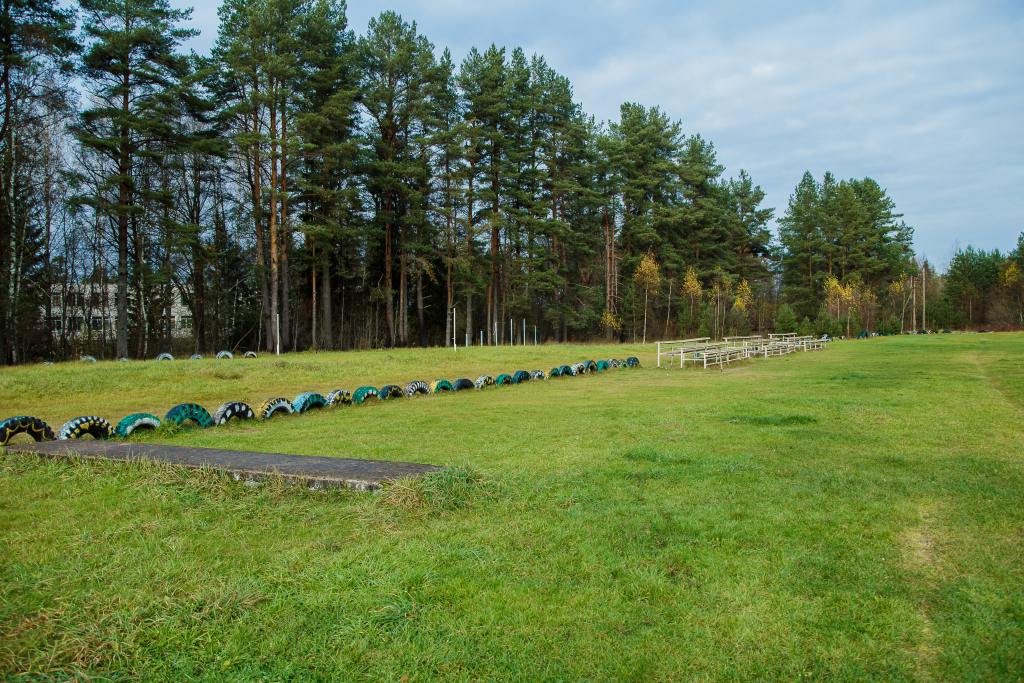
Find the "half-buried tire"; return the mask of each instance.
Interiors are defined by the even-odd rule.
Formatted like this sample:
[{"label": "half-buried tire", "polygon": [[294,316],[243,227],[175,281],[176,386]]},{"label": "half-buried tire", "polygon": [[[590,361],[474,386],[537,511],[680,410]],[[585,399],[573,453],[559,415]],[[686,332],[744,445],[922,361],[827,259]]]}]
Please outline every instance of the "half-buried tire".
[{"label": "half-buried tire", "polygon": [[448,380],[440,379],[441,380],[436,380],[430,384],[431,393],[438,393],[441,391],[453,391],[452,384]]},{"label": "half-buried tire", "polygon": [[144,431],[153,430],[159,427],[161,423],[160,419],[152,415],[143,413],[136,413],[123,418],[114,429],[114,434],[119,437],[127,437],[137,431]]},{"label": "half-buried tire", "polygon": [[489,375],[485,375],[478,378],[474,384],[477,389],[482,389],[489,386],[494,386],[495,382],[493,378]]},{"label": "half-buried tire", "polygon": [[37,442],[50,441],[57,439],[53,431],[46,423],[37,418],[29,416],[21,416],[4,419],[0,423],[0,446],[6,446],[13,437],[19,434],[27,434]]},{"label": "half-buried tire", "polygon": [[243,402],[234,401],[222,404],[214,413],[212,419],[214,426],[221,426],[227,424],[231,419],[246,420],[255,419],[255,413],[249,405]]},{"label": "half-buried tire", "polygon": [[251,358],[254,359],[258,358],[258,354],[252,351],[247,351],[243,356],[243,358],[247,359]]},{"label": "half-buried tire", "polygon": [[190,356],[190,360],[202,360],[204,359],[202,355],[198,354],[192,354],[194,355]]},{"label": "half-buried tire", "polygon": [[495,385],[500,387],[508,385],[512,383],[512,376],[507,374],[501,374],[495,378]]},{"label": "half-buried tire", "polygon": [[521,370],[514,373],[512,377],[512,384],[519,384],[523,382],[528,381],[531,379],[530,373],[526,371]]},{"label": "half-buried tire", "polygon": [[57,436],[59,440],[79,439],[87,435],[91,436],[95,439],[108,439],[113,433],[113,429],[109,422],[98,416],[82,416],[68,421],[60,429]]},{"label": "half-buried tire", "polygon": [[155,360],[160,361],[174,361],[174,357],[168,353],[162,353],[157,356]]},{"label": "half-buried tire", "polygon": [[427,383],[420,381],[413,381],[405,386],[404,393],[406,397],[411,397],[418,394],[430,394],[430,388]]},{"label": "half-buried tire", "polygon": [[218,359],[233,359],[233,354],[229,351],[225,351],[217,352],[216,357]]},{"label": "half-buried tire", "polygon": [[213,423],[210,414],[201,405],[193,403],[184,403],[176,406],[169,410],[165,416],[164,420],[173,422],[179,426],[189,420],[193,421],[202,428],[210,427]]},{"label": "half-buried tire", "polygon": [[461,378],[454,381],[452,385],[454,391],[460,391],[464,389],[470,389],[475,388],[475,384],[470,380],[465,378]]},{"label": "half-buried tire", "polygon": [[301,414],[307,412],[308,410],[322,408],[326,406],[326,398],[319,394],[314,392],[304,392],[296,397],[292,403],[293,411]]},{"label": "half-buried tire", "polygon": [[640,361],[635,357],[630,357],[626,359],[626,364],[629,368],[640,367]]},{"label": "half-buried tire", "polygon": [[395,398],[401,398],[405,396],[400,386],[394,385],[386,385],[380,389],[378,396],[379,400],[387,400]]},{"label": "half-buried tire", "polygon": [[269,420],[276,414],[292,414],[294,410],[293,406],[286,398],[271,398],[266,401],[257,409],[256,414],[260,420]]},{"label": "half-buried tire", "polygon": [[584,363],[575,363],[570,366],[571,370],[570,369],[572,376],[577,376],[583,373],[585,369]]},{"label": "half-buried tire", "polygon": [[87,362],[96,363],[97,361],[94,356],[89,355],[85,355],[80,357],[80,362]]},{"label": "half-buried tire", "polygon": [[584,363],[585,371],[589,373],[596,372],[598,369],[596,362],[592,360],[589,360]]},{"label": "half-buried tire", "polygon": [[574,375],[572,368],[568,365],[563,365],[559,367],[560,375],[562,377]]},{"label": "half-buried tire", "polygon": [[352,402],[359,405],[368,397],[378,397],[379,393],[377,389],[373,387],[360,387],[352,394]]},{"label": "half-buried tire", "polygon": [[340,389],[336,389],[327,394],[325,398],[327,406],[333,407],[339,404],[347,404],[351,403],[352,397],[350,392]]},{"label": "half-buried tire", "polygon": [[535,370],[530,372],[531,379],[536,380],[544,380],[548,378],[542,370]]},{"label": "half-buried tire", "polygon": [[604,360],[601,360],[596,362],[596,369],[599,371],[607,371],[609,368],[608,362]]}]

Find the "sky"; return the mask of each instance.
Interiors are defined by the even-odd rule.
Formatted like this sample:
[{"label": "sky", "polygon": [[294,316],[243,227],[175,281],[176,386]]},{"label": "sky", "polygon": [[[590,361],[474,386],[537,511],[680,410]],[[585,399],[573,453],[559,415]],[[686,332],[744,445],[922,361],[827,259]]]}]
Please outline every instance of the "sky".
[{"label": "sky", "polygon": [[[942,269],[957,247],[1009,250],[1016,246],[1024,219],[1024,2],[730,2],[685,3],[648,0],[436,0],[393,0],[387,3],[349,0],[349,28],[364,34],[369,19],[387,9],[398,12],[434,44],[438,55],[447,46],[458,64],[472,47],[502,46],[544,56],[549,66],[570,79],[577,102],[599,120],[617,120],[622,102],[656,106],[682,125],[683,132],[712,140],[729,177],[745,169],[767,194],[765,203],[782,216],[795,186],[807,170],[820,180],[827,170],[840,179],[871,177],[886,190],[915,232],[914,249]],[[187,46],[206,53],[217,36],[217,3],[196,6],[190,26],[202,32]]]}]

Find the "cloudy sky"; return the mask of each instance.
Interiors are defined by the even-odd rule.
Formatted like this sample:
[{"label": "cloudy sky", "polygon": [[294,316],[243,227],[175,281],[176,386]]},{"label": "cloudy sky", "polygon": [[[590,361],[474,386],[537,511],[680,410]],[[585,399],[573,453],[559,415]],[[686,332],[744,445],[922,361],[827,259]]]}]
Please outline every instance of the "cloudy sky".
[{"label": "cloudy sky", "polygon": [[[1024,3],[1018,2],[729,2],[682,3],[653,0],[438,0],[394,0],[387,3],[349,0],[349,27],[363,34],[369,18],[388,8],[398,12],[441,50],[448,46],[457,62],[474,46],[483,48],[493,43],[544,55],[551,67],[568,77],[584,110],[602,120],[617,119],[620,104],[629,101],[662,108],[688,132],[713,140],[728,176],[745,168],[767,193],[766,204],[783,213],[795,185],[807,169],[820,179],[826,170],[841,178],[872,177],[884,187],[915,230],[915,249],[941,266],[957,245],[1010,250],[1024,227]],[[217,34],[216,5],[197,6],[191,25],[203,32],[190,46],[205,52]]]}]

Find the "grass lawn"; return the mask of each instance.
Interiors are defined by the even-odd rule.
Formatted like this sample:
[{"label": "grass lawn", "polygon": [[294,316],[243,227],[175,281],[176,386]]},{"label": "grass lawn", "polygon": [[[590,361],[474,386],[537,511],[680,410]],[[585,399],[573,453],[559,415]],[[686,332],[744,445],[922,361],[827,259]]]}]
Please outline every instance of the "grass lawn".
[{"label": "grass lawn", "polygon": [[149,439],[173,444],[414,461],[455,466],[441,474],[374,494],[237,483],[218,476],[154,466],[56,462],[8,453],[0,455],[0,680],[406,681],[751,680],[1024,681],[1024,334],[899,337],[835,343],[827,351],[754,361],[721,371],[656,370],[652,347],[567,346],[358,352],[227,361],[71,364],[0,369],[0,417],[29,414],[58,426],[77,415],[98,414],[114,423],[132,411],[162,415],[177,402],[196,401],[212,412],[220,403],[335,389],[539,369],[576,361],[637,355],[644,368],[336,409],[220,428],[157,433]]}]

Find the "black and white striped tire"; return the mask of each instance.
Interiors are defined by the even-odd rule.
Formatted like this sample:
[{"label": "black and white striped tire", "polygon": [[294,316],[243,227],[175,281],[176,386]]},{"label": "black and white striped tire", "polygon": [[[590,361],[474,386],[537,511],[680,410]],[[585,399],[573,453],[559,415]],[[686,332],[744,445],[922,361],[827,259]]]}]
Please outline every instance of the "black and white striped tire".
[{"label": "black and white striped tire", "polygon": [[226,424],[233,419],[244,420],[250,420],[255,419],[255,413],[249,405],[243,402],[235,401],[222,404],[215,412],[212,417],[212,421],[215,426],[221,426]]}]

